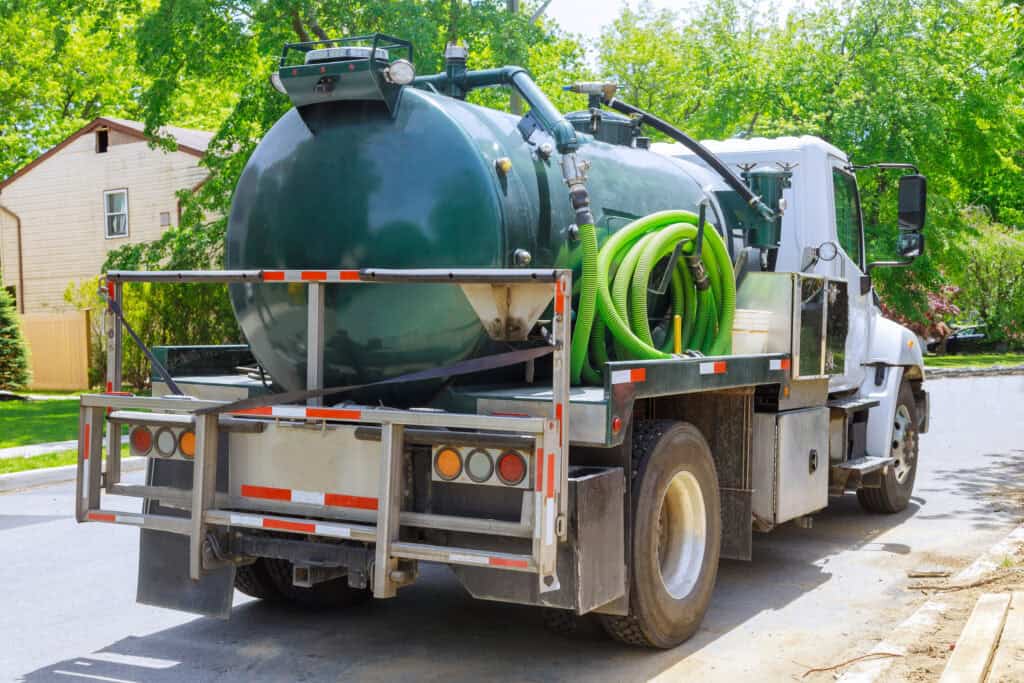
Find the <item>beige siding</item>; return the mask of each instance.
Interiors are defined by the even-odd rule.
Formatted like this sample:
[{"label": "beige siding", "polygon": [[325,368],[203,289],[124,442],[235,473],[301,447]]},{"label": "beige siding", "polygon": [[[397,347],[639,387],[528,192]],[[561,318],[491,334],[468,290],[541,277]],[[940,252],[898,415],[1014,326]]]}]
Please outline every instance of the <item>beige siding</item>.
[{"label": "beige siding", "polygon": [[[198,166],[198,157],[182,152],[165,152],[150,148],[146,142],[112,131],[108,153],[96,154],[94,133],[85,134],[4,188],[0,203],[20,216],[22,224],[26,313],[49,312],[66,309],[62,294],[69,283],[97,275],[109,251],[130,242],[151,241],[161,236],[160,213],[169,212],[172,224],[177,224],[177,190],[193,188],[205,178],[207,172]],[[128,189],[129,237],[107,239],[105,235],[104,190]],[[16,284],[17,271],[7,267],[16,257],[16,243],[13,234],[13,219],[0,215],[0,241],[4,285]]]}]

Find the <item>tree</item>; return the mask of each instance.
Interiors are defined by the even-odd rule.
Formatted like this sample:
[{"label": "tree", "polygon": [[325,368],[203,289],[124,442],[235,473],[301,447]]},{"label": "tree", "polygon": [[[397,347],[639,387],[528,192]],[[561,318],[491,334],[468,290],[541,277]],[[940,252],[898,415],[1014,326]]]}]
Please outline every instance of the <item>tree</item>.
[{"label": "tree", "polygon": [[5,288],[0,287],[0,389],[9,390],[23,389],[29,381],[28,351],[21,332],[20,321],[16,312],[14,299]]}]

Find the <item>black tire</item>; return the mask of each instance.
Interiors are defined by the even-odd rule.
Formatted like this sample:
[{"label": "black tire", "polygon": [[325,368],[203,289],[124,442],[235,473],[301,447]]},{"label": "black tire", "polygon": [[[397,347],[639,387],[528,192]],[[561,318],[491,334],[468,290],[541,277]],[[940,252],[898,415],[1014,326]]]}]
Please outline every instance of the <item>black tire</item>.
[{"label": "black tire", "polygon": [[[721,540],[720,501],[716,469],[707,443],[698,429],[687,423],[668,420],[637,422],[633,434],[632,527],[630,611],[628,616],[600,615],[605,630],[614,638],[630,645],[658,648],[672,648],[690,638],[697,630],[709,605],[717,575]],[[682,472],[691,474],[701,492],[705,522],[705,542],[696,579],[686,593],[678,597],[672,596],[663,579],[661,555],[663,502],[670,483]]]},{"label": "black tire", "polygon": [[549,632],[565,637],[589,636],[601,633],[601,628],[593,614],[579,615],[570,610],[551,608],[543,608],[543,622],[545,627]]},{"label": "black tire", "polygon": [[309,608],[334,608],[347,607],[364,602],[371,597],[370,589],[359,589],[350,587],[346,576],[319,583],[309,588],[295,586],[292,581],[293,575],[293,564],[287,560],[263,558],[263,560],[274,585],[285,600]]},{"label": "black tire", "polygon": [[902,459],[909,461],[910,468],[901,482],[897,477],[897,466],[888,467],[879,488],[860,488],[857,492],[858,501],[865,510],[872,512],[890,514],[901,512],[908,506],[915,482],[918,463],[919,439],[919,418],[913,392],[909,382],[903,380],[898,394],[896,411],[898,416],[901,407],[905,408],[909,418],[909,424],[904,427],[902,437],[895,433],[894,421],[894,450],[897,443],[902,442]]},{"label": "black tire", "polygon": [[234,587],[245,594],[255,598],[270,601],[278,601],[283,598],[268,572],[263,559],[257,559],[253,564],[236,567]]}]

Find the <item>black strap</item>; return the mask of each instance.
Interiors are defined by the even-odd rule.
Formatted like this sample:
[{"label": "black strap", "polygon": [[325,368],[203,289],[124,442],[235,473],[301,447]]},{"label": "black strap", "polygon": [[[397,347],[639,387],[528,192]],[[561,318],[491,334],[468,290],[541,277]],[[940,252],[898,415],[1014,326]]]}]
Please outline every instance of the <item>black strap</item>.
[{"label": "black strap", "polygon": [[199,409],[194,414],[217,414],[255,408],[299,402],[311,398],[336,394],[371,387],[435,379],[442,379],[510,366],[534,360],[553,353],[553,346],[543,346],[502,353],[458,362],[453,364],[407,374],[392,378],[368,383],[312,390],[300,390],[250,398],[226,404]]},{"label": "black strap", "polygon": [[107,302],[110,309],[118,320],[124,327],[130,336],[160,375],[173,394],[178,395],[183,395],[182,391],[174,381],[167,369],[159,362],[151,351],[142,341],[124,317],[122,310],[113,297],[108,296]]}]

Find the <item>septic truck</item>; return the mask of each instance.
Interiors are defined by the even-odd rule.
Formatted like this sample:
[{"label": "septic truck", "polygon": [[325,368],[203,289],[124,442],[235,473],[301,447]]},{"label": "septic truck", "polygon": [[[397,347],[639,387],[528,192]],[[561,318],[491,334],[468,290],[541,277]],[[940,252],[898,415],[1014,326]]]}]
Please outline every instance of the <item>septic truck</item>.
[{"label": "septic truck", "polygon": [[[225,271],[107,272],[102,280],[108,342],[107,391],[81,396],[76,520],[139,527],[138,602],[227,618],[236,589],[260,599],[343,607],[368,598],[392,598],[417,580],[420,563],[446,564],[475,598],[538,606],[557,630],[594,618],[617,640],[646,647],[671,648],[693,635],[709,605],[720,558],[752,560],[752,536],[785,524],[806,525],[836,497],[854,494],[869,513],[895,513],[908,506],[918,464],[918,438],[929,426],[921,350],[915,334],[882,316],[871,278],[873,268],[905,265],[922,253],[927,181],[909,164],[879,164],[898,179],[898,261],[867,263],[856,170],[844,152],[813,136],[699,143],[668,122],[618,99],[615,84],[582,82],[566,87],[581,97],[580,111],[560,113],[522,67],[470,70],[466,48],[450,44],[441,74],[416,75],[409,41],[377,35],[286,45],[270,83],[295,105],[264,136],[240,175],[228,219]],[[149,348],[122,315],[127,284],[225,283],[246,344]],[[151,396],[122,392],[120,367],[125,335],[144,352],[154,369]],[[476,106],[466,96],[487,86],[511,88],[528,108],[524,116]],[[144,481],[122,478],[120,443],[126,433],[131,454],[148,458]]]}]

